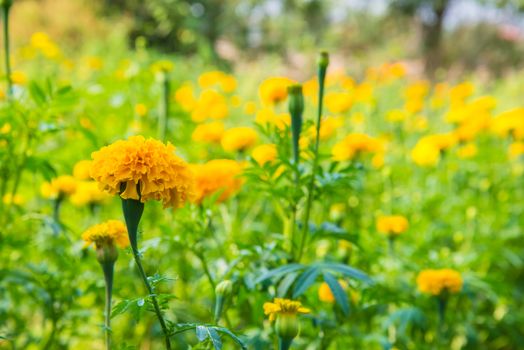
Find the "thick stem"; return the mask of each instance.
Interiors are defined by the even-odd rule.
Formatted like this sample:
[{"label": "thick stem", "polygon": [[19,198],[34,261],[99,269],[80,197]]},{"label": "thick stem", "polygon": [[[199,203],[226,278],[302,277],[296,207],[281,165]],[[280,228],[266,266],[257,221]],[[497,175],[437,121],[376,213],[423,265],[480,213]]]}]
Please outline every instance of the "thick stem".
[{"label": "thick stem", "polygon": [[5,3],[2,7],[3,32],[4,46],[4,63],[6,78],[7,90],[7,94],[8,100],[11,100],[13,95],[12,90],[11,67],[10,62],[10,52],[9,29],[9,14],[11,3]]},{"label": "thick stem", "polygon": [[150,297],[156,314],[161,326],[163,332],[165,336],[166,349],[169,350],[171,349],[171,346],[168,329],[159,306],[157,299],[154,293],[153,289],[143,268],[141,260],[140,255],[136,247],[132,246],[133,255],[141,277],[146,287]]},{"label": "thick stem", "polygon": [[114,262],[101,263],[104,274],[105,282],[105,327],[105,338],[106,350],[111,350],[111,333],[112,333],[110,324],[111,320],[111,315],[112,293],[113,286],[114,266]]},{"label": "thick stem", "polygon": [[317,117],[316,130],[313,165],[311,177],[309,185],[303,224],[302,234],[300,239],[297,262],[301,260],[309,231],[309,222],[313,198],[313,194],[315,186],[315,179],[319,164],[319,158],[318,156],[320,140],[320,132],[323,103],[324,89],[327,65],[319,65],[318,76],[319,88]]},{"label": "thick stem", "polygon": [[280,337],[279,336],[278,345],[278,349],[281,350],[286,350],[290,349],[293,339],[284,339]]}]

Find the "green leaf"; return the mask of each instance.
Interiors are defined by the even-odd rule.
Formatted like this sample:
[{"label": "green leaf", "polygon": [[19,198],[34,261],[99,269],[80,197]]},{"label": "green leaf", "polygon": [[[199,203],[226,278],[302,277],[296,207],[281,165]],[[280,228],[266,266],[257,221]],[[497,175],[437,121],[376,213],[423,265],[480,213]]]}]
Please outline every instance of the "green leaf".
[{"label": "green leaf", "polygon": [[49,181],[58,175],[56,171],[48,160],[35,156],[28,156],[25,162],[25,165],[27,169],[35,173],[39,173],[48,181]]},{"label": "green leaf", "polygon": [[321,263],[315,264],[322,268],[341,273],[346,276],[361,280],[365,282],[372,283],[372,279],[365,273],[359,270],[344,264],[336,263],[327,263],[323,262],[325,263]]},{"label": "green leaf", "polygon": [[207,329],[208,328],[202,325],[198,325],[195,329],[197,338],[200,342],[204,341],[208,336]]},{"label": "green leaf", "polygon": [[113,308],[111,314],[111,318],[113,318],[117,316],[126,312],[132,302],[132,300],[122,300],[122,301],[116,304]]},{"label": "green leaf", "polygon": [[333,275],[328,272],[323,272],[324,280],[328,285],[337,303],[341,308],[345,315],[349,315],[349,304],[347,296],[344,290],[337,280]]},{"label": "green leaf", "polygon": [[244,350],[248,349],[247,348],[247,345],[237,336],[232,332],[229,329],[221,327],[213,327],[215,330],[221,333],[223,333],[227,335],[233,340]]},{"label": "green leaf", "polygon": [[296,279],[300,273],[294,272],[286,275],[280,282],[277,289],[277,295],[280,297],[285,297],[289,289]]},{"label": "green leaf", "polygon": [[288,273],[293,272],[300,270],[304,268],[304,265],[295,263],[291,264],[285,265],[275,269],[269,271],[265,273],[255,280],[255,284],[257,284],[268,279]]},{"label": "green leaf", "polygon": [[215,329],[211,327],[207,327],[206,330],[207,328],[208,335],[212,342],[215,349],[216,350],[221,350],[222,348],[222,342],[219,335]]},{"label": "green leaf", "polygon": [[312,266],[305,271],[298,279],[294,287],[293,294],[293,298],[296,298],[304,293],[316,280],[320,272],[319,268],[316,266]]}]

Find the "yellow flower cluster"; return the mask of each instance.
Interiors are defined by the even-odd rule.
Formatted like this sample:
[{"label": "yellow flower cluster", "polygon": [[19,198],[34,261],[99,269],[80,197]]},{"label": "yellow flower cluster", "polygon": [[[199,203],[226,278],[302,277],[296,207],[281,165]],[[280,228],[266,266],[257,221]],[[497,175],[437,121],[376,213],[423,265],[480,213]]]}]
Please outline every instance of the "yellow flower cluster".
[{"label": "yellow flower cluster", "polygon": [[229,112],[229,108],[227,103],[227,99],[223,95],[212,89],[207,89],[202,91],[199,97],[195,102],[191,111],[191,117],[193,121],[198,122],[202,122],[208,119],[222,119],[226,117]]},{"label": "yellow flower cluster", "polygon": [[254,148],[251,154],[253,159],[261,166],[265,166],[264,165],[269,162],[273,162],[276,159],[277,155],[277,149],[275,144],[263,144],[265,145],[256,146],[258,147]]},{"label": "yellow flower cluster", "polygon": [[362,153],[367,153],[380,152],[382,148],[381,142],[377,139],[370,136],[366,134],[360,133],[351,133],[345,137],[342,141],[334,145],[332,149],[332,156],[335,161],[345,161],[350,160]]},{"label": "yellow flower cluster", "polygon": [[198,79],[199,86],[204,89],[210,88],[215,86],[219,86],[224,92],[229,93],[233,92],[236,88],[237,84],[235,77],[229,74],[219,71],[209,71],[211,72],[206,72],[200,75]]},{"label": "yellow flower cluster", "polygon": [[230,152],[234,151],[239,152],[245,151],[245,150],[254,146],[258,139],[258,135],[254,129],[249,127],[234,127],[236,128],[231,128],[225,131],[223,135],[221,140],[221,144],[224,150]]},{"label": "yellow flower cluster", "polygon": [[378,217],[376,224],[377,231],[384,234],[391,235],[398,235],[406,231],[409,227],[409,223],[407,219],[403,216],[399,215],[393,215],[389,216],[382,216]]},{"label": "yellow flower cluster", "polygon": [[190,167],[195,177],[195,195],[193,199],[195,203],[200,203],[206,198],[220,191],[220,195],[217,200],[220,202],[226,200],[237,191],[238,191],[242,183],[240,176],[244,167],[236,161],[227,159],[216,159],[203,164],[191,164]]},{"label": "yellow flower cluster", "polygon": [[269,315],[269,320],[274,321],[278,315],[284,314],[285,315],[295,315],[299,313],[305,314],[310,313],[310,309],[303,307],[299,301],[295,301],[287,299],[279,298],[275,298],[273,302],[268,302],[264,303],[263,307],[265,315]]},{"label": "yellow flower cluster", "polygon": [[494,118],[491,127],[493,132],[499,136],[504,137],[511,136],[516,139],[524,139],[524,108],[520,107],[502,113]]},{"label": "yellow flower cluster", "polygon": [[412,150],[411,155],[412,160],[418,165],[423,166],[435,166],[439,162],[441,153],[447,150],[456,144],[457,140],[453,133],[447,133],[443,134],[438,134],[426,136],[420,139]]},{"label": "yellow flower cluster", "polygon": [[126,227],[123,222],[116,220],[111,220],[95,225],[91,227],[82,234],[82,238],[85,242],[87,246],[94,243],[96,248],[115,244],[121,248],[124,248],[130,245]]},{"label": "yellow flower cluster", "polygon": [[287,98],[288,94],[288,87],[296,82],[288,78],[282,77],[273,77],[265,80],[260,84],[259,89],[259,96],[261,100],[264,105],[269,106],[277,104],[283,101]]},{"label": "yellow flower cluster", "polygon": [[53,199],[73,194],[76,190],[77,186],[77,181],[73,176],[67,175],[63,175],[54,179],[49,182],[44,182],[41,186],[40,190],[41,194],[44,198]]},{"label": "yellow flower cluster", "polygon": [[150,200],[162,200],[164,207],[180,207],[193,195],[193,175],[185,161],[175,155],[175,147],[169,143],[166,145],[159,141],[152,139],[146,139],[142,136],[134,136],[126,140],[121,140],[92,153],[93,162],[90,172],[91,177],[99,183],[100,188],[112,194],[119,194],[122,198],[139,200],[143,202]]},{"label": "yellow flower cluster", "polygon": [[435,295],[439,295],[446,292],[451,293],[458,293],[462,288],[463,280],[459,272],[452,269],[428,269],[420,272],[417,277],[417,281],[418,289],[423,293]]}]

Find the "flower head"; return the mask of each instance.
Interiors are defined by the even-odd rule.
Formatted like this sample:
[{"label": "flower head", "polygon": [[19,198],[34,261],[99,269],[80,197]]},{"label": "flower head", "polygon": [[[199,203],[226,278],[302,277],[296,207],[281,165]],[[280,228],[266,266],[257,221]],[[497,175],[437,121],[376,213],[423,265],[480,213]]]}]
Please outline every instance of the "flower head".
[{"label": "flower head", "polygon": [[216,159],[203,164],[194,164],[190,165],[195,177],[195,193],[194,202],[201,203],[206,198],[220,191],[220,196],[218,197],[218,201],[224,201],[234,194],[240,187],[243,181],[238,177],[242,172],[242,165],[236,161],[227,159]]},{"label": "flower head", "polygon": [[452,293],[458,293],[462,288],[463,280],[459,272],[452,269],[428,269],[420,272],[417,277],[417,285],[420,292],[435,295],[440,295],[445,292]]},{"label": "flower head", "polygon": [[235,127],[225,131],[221,141],[221,145],[225,151],[243,151],[251,147],[257,142],[258,136],[255,130],[249,127]]},{"label": "flower head", "polygon": [[274,78],[269,78],[262,82],[259,87],[259,95],[262,102],[266,105],[273,105],[283,101],[287,98],[288,94],[287,88],[294,83],[291,79],[283,77],[272,77]]},{"label": "flower head", "polygon": [[396,215],[390,216],[382,216],[377,219],[376,226],[378,232],[389,235],[398,235],[404,232],[408,229],[409,225],[408,220],[404,216]]},{"label": "flower head", "polygon": [[91,160],[82,160],[78,162],[74,165],[73,171],[73,175],[75,179],[80,180],[86,180],[90,179],[90,175],[89,174],[92,162]]},{"label": "flower head", "polygon": [[269,315],[269,320],[274,321],[278,315],[296,315],[299,313],[305,314],[310,313],[310,309],[303,307],[299,301],[295,301],[288,299],[279,298],[275,298],[273,302],[268,302],[264,303],[263,307],[265,315]]},{"label": "flower head", "polygon": [[179,208],[193,195],[193,176],[186,162],[175,155],[175,147],[169,143],[167,145],[153,139],[146,139],[142,136],[134,136],[126,140],[121,140],[92,153],[93,162],[90,172],[91,177],[99,183],[100,188],[112,194],[118,194],[124,199],[134,199],[143,202],[150,200],[162,200],[164,207]]},{"label": "flower head", "polygon": [[214,121],[216,122],[212,122],[204,124],[199,124],[195,129],[192,134],[192,140],[197,142],[214,143],[220,143],[220,141],[224,132],[224,127],[223,123],[219,121]]},{"label": "flower head", "polygon": [[124,223],[118,220],[111,220],[95,225],[86,230],[82,235],[82,239],[85,241],[86,245],[94,244],[98,248],[107,245],[111,245],[115,244],[121,248],[129,247],[129,240],[126,227]]},{"label": "flower head", "polygon": [[[335,302],[335,298],[329,286],[326,282],[322,282],[318,290],[318,296],[320,301],[328,303],[333,303]],[[343,289],[346,290],[348,289],[348,283],[343,280],[338,280],[338,282]]]},{"label": "flower head", "polygon": [[251,154],[253,159],[261,166],[276,159],[278,152],[275,144],[265,144],[263,145],[257,146],[257,147],[253,149],[252,154]]},{"label": "flower head", "polygon": [[81,206],[91,204],[101,203],[110,196],[105,192],[101,191],[97,183],[93,181],[79,181],[77,185],[75,192],[70,196],[69,200],[76,206]]},{"label": "flower head", "polygon": [[76,179],[72,176],[66,175],[62,175],[48,182],[43,183],[40,189],[43,197],[53,199],[62,197],[73,194],[76,191],[77,183]]},{"label": "flower head", "polygon": [[341,142],[336,144],[332,149],[332,155],[334,160],[339,161],[344,161],[352,159],[360,153],[364,153],[375,152],[380,151],[382,146],[379,140],[368,135],[360,133],[352,133],[345,137]]}]

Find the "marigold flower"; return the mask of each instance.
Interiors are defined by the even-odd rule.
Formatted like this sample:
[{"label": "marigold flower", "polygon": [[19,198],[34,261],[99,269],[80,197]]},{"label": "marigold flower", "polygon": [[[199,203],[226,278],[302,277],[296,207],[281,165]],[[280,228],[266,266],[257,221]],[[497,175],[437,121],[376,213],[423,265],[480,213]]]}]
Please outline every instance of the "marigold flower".
[{"label": "marigold flower", "polygon": [[515,159],[519,157],[523,154],[524,154],[524,142],[512,142],[514,143],[510,144],[508,151],[509,157],[511,159]]},{"label": "marigold flower", "polygon": [[235,127],[225,131],[221,141],[221,145],[225,151],[243,151],[251,147],[257,142],[258,136],[255,130],[249,127]]},{"label": "marigold flower", "polygon": [[335,161],[344,161],[352,159],[357,155],[361,153],[367,153],[380,151],[382,146],[379,140],[368,135],[360,133],[351,133],[345,138],[340,142],[336,144],[332,149],[332,156]]},{"label": "marigold flower", "polygon": [[275,160],[277,156],[277,149],[275,144],[263,144],[265,145],[256,146],[258,147],[254,148],[251,154],[254,160],[261,166],[269,162],[271,162]]},{"label": "marigold flower", "polygon": [[122,221],[116,220],[110,220],[99,224],[95,225],[86,230],[82,235],[82,239],[86,242],[86,246],[93,244],[98,248],[103,246],[115,244],[121,248],[125,248],[130,245],[126,226]]},{"label": "marigold flower", "polygon": [[97,183],[93,181],[80,181],[77,185],[75,192],[70,196],[69,200],[76,206],[84,206],[84,205],[100,203],[110,196],[105,192],[101,191]]},{"label": "marigold flower", "polygon": [[70,195],[74,193],[76,189],[77,185],[76,179],[72,176],[66,175],[62,175],[48,182],[43,183],[40,188],[42,196],[45,198],[53,199],[62,197],[66,195]]},{"label": "marigold flower", "polygon": [[458,293],[462,288],[463,284],[463,280],[459,272],[451,269],[428,269],[420,272],[417,277],[417,283],[419,291],[436,296],[446,292],[451,293]]},{"label": "marigold flower", "polygon": [[15,194],[14,197],[12,194],[8,193],[9,194],[4,195],[3,199],[3,203],[8,205],[11,204],[20,205],[24,204],[25,201],[23,196],[19,194]]},{"label": "marigold flower", "polygon": [[152,64],[150,68],[153,73],[159,73],[161,72],[168,73],[174,70],[174,63],[168,60],[159,60]]},{"label": "marigold flower", "polygon": [[406,231],[409,227],[409,223],[407,219],[403,216],[397,215],[393,215],[389,216],[382,216],[378,217],[376,224],[377,231],[384,234],[389,235],[398,235]]},{"label": "marigold flower", "polygon": [[195,177],[195,195],[193,201],[196,203],[200,203],[206,198],[220,191],[220,195],[217,200],[220,202],[224,201],[234,194],[240,187],[242,183],[242,179],[239,177],[242,172],[243,166],[237,161],[226,159],[216,159],[203,164],[191,164],[190,167]]},{"label": "marigold flower", "polygon": [[264,105],[272,105],[277,104],[283,101],[287,98],[288,94],[288,86],[293,85],[294,81],[288,78],[282,77],[273,77],[265,80],[260,84],[259,89],[259,96]]},{"label": "marigold flower", "polygon": [[332,113],[336,114],[343,113],[349,110],[353,104],[353,98],[351,94],[347,92],[328,92],[324,98],[324,102],[328,110]]},{"label": "marigold flower", "polygon": [[223,119],[228,115],[229,111],[226,98],[222,95],[214,90],[210,89],[202,91],[197,102],[192,112],[191,116],[193,121],[197,122],[201,122],[209,118],[214,119]]},{"label": "marigold flower", "polygon": [[257,124],[264,125],[270,125],[275,126],[278,130],[283,130],[287,127],[290,127],[291,123],[291,117],[289,113],[281,113],[277,114],[273,109],[269,108],[264,108],[259,110],[256,114],[255,121]]},{"label": "marigold flower", "polygon": [[494,133],[502,137],[512,136],[517,139],[520,139],[524,137],[524,107],[516,108],[502,113],[494,118],[491,125],[491,128]]},{"label": "marigold flower", "polygon": [[218,121],[205,124],[201,124],[196,127],[192,134],[192,140],[198,142],[215,143],[219,143],[224,133],[224,125],[221,121]]},{"label": "marigold flower", "polygon": [[279,298],[275,298],[273,302],[268,302],[264,303],[263,307],[265,315],[269,315],[269,320],[274,321],[278,315],[286,314],[295,315],[300,313],[305,314],[312,312],[309,309],[302,306],[301,302],[288,299]]},{"label": "marigold flower", "polygon": [[197,104],[197,100],[194,94],[194,90],[190,83],[185,83],[180,88],[176,90],[175,95],[175,101],[187,112],[191,111],[195,108]]},{"label": "marigold flower", "polygon": [[90,168],[92,164],[92,160],[82,160],[78,162],[74,165],[73,171],[73,175],[75,179],[80,180],[86,180],[91,179],[89,172],[90,172]]},{"label": "marigold flower", "polygon": [[134,136],[126,140],[120,140],[91,154],[93,161],[90,172],[91,177],[99,183],[100,188],[112,194],[118,194],[124,199],[130,199],[139,200],[144,203],[149,200],[161,200],[164,207],[180,207],[193,195],[193,176],[186,162],[175,155],[175,148],[170,142],[166,145],[159,141],[152,139],[146,139],[142,136]]},{"label": "marigold flower", "polygon": [[474,157],[478,152],[478,150],[477,146],[473,143],[467,143],[459,148],[457,151],[457,154],[459,158],[466,159]]},{"label": "marigold flower", "polygon": [[[329,286],[326,282],[322,282],[318,290],[318,296],[320,301],[328,303],[333,303],[335,302],[335,298]],[[338,282],[345,292],[349,287],[346,281],[339,279]]]},{"label": "marigold flower", "polygon": [[28,79],[26,74],[24,72],[20,71],[13,71],[11,74],[11,80],[13,84],[18,85],[23,85],[27,84]]},{"label": "marigold flower", "polygon": [[135,114],[141,117],[145,116],[147,114],[148,110],[147,106],[146,105],[142,103],[137,103],[134,108]]},{"label": "marigold flower", "polygon": [[[320,140],[324,141],[332,137],[336,132],[339,129],[344,125],[342,117],[338,116],[339,117],[326,117],[321,120],[320,128],[319,133]],[[308,131],[308,136],[313,137],[316,135],[316,126],[312,126]]]},{"label": "marigold flower", "polygon": [[440,158],[440,149],[433,144],[428,142],[424,142],[419,140],[411,152],[411,158],[417,165],[422,166],[435,166],[439,162]]}]

